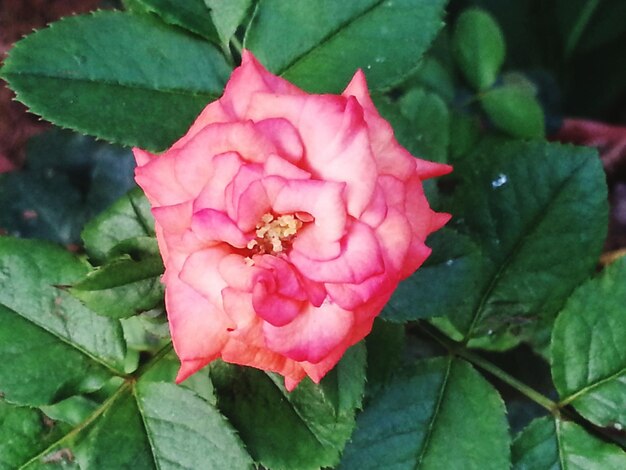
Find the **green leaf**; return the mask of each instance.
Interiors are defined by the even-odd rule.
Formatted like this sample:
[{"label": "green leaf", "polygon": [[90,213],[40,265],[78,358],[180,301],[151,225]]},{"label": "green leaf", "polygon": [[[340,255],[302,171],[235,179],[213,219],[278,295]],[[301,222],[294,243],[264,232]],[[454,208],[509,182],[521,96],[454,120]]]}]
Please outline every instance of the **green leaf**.
[{"label": "green leaf", "polygon": [[515,438],[512,449],[513,470],[529,470],[542,469],[565,470],[577,469],[586,470],[602,470],[626,468],[626,453],[618,447],[604,442],[588,434],[585,430],[575,423],[544,417],[534,421]]},{"label": "green leaf", "polygon": [[206,468],[219,470],[224,468],[237,469],[252,468],[252,462],[235,433],[226,420],[217,410],[191,391],[170,383],[148,383],[139,383],[136,394],[139,407],[153,451],[157,468]]},{"label": "green leaf", "polygon": [[456,94],[454,79],[454,71],[440,60],[434,57],[425,56],[419,64],[417,69],[413,72],[408,80],[408,84],[415,84],[423,88],[428,91],[435,93],[447,102],[451,102],[454,98]]},{"label": "green leaf", "polygon": [[164,21],[169,24],[179,26],[199,35],[219,45],[219,40],[216,28],[213,23],[209,11],[206,7],[203,0],[187,0],[183,1],[169,0],[135,0],[137,6],[142,7],[144,11],[157,14]]},{"label": "green leaf", "polygon": [[274,469],[314,469],[337,464],[340,454],[354,427],[355,409],[360,406],[365,376],[365,353],[363,345],[359,344],[348,350],[338,365],[316,386],[307,378],[290,394],[284,389],[281,377],[254,369],[228,365],[223,363],[211,367],[211,373],[218,397],[218,406],[234,425],[255,461],[266,467]]},{"label": "green leaf", "polygon": [[555,323],[551,347],[553,380],[564,404],[572,404],[578,412],[598,426],[613,426],[620,430],[626,427],[626,350],[624,343],[626,332],[626,258],[622,258],[606,268],[602,275],[580,286],[569,299]]},{"label": "green leaf", "polygon": [[478,276],[473,296],[458,307],[450,319],[467,339],[473,339],[472,346],[491,347],[502,335],[511,334],[513,338],[509,345],[529,337],[538,343],[547,342],[554,318],[572,291],[592,272],[602,247],[607,228],[607,198],[605,176],[597,155],[593,150],[545,143],[516,143],[478,147],[472,158],[467,157],[457,165],[457,177],[463,179],[456,189],[453,205],[448,208],[455,216],[449,226],[470,236],[484,253],[484,266]]},{"label": "green leaf", "polygon": [[415,67],[443,24],[445,0],[353,0],[338,2],[331,0],[321,0],[313,2],[308,0],[262,0],[258,4],[245,38],[244,45],[254,53],[261,62],[271,70],[311,92],[338,92],[345,87],[357,68],[363,68],[368,78],[369,86],[374,89],[387,88],[397,83]]},{"label": "green leaf", "polygon": [[95,411],[99,404],[91,399],[87,398],[82,395],[75,395],[52,405],[39,407],[49,417],[54,420],[64,422],[74,426],[78,425],[84,421]]},{"label": "green leaf", "polygon": [[444,229],[428,237],[427,244],[434,250],[423,266],[399,285],[383,312],[382,318],[397,322],[444,316],[453,316],[457,310],[464,311],[472,307],[476,289],[480,284],[485,263],[481,250],[468,236],[460,234],[448,229]]},{"label": "green leaf", "polygon": [[480,96],[480,103],[495,127],[514,137],[523,138],[542,138],[545,133],[545,122],[543,110],[534,93],[528,86],[521,84],[509,84],[488,91]]},{"label": "green leaf", "polygon": [[455,58],[459,67],[472,86],[478,90],[483,90],[494,84],[505,58],[505,41],[501,30],[494,18],[485,11],[477,8],[473,8],[464,11],[457,20],[452,39],[452,45]]},{"label": "green leaf", "polygon": [[101,387],[110,376],[110,371],[67,343],[64,339],[54,335],[0,304],[0,360],[3,365],[0,369],[0,390],[5,398],[10,402],[22,405],[43,405],[56,402],[76,393],[93,391]]},{"label": "green leaf", "polygon": [[47,418],[38,410],[30,408],[11,406],[0,399],[0,470],[12,470],[20,466],[24,462],[44,449],[59,436],[60,429],[53,421]]},{"label": "green leaf", "polygon": [[117,245],[127,240],[142,237],[154,237],[154,219],[151,213],[150,204],[140,188],[136,188],[117,201],[106,211],[86,225],[82,233],[82,237],[88,254],[97,262],[103,262]]},{"label": "green leaf", "polygon": [[219,37],[224,47],[228,46],[237,29],[241,24],[245,18],[253,0],[229,0],[227,3],[222,0],[204,0],[204,2],[209,9],[213,21]]},{"label": "green leaf", "polygon": [[371,403],[358,417],[356,430],[344,452],[341,469],[373,469],[386,468],[409,469],[509,469],[509,437],[503,402],[490,384],[465,362],[449,358],[437,358],[418,362],[410,368],[402,370],[391,383],[372,399]]},{"label": "green leaf", "polygon": [[156,307],[163,298],[163,287],[159,279],[164,269],[159,254],[140,260],[134,260],[127,256],[119,258],[87,274],[85,278],[72,286],[68,291],[94,311],[102,315],[114,318],[125,318]]},{"label": "green leaf", "polygon": [[450,120],[448,108],[445,103],[440,97],[433,93],[426,92],[422,89],[414,88],[400,99],[400,111],[410,120],[414,138],[417,142],[416,156],[424,159],[443,163],[447,162],[447,157],[450,135]]},{"label": "green leaf", "polygon": [[14,46],[2,69],[2,77],[7,80],[19,99],[34,112],[60,126],[67,127],[114,142],[155,150],[162,150],[183,135],[193,120],[208,103],[220,95],[231,69],[216,47],[207,42],[145,16],[140,16],[119,12],[102,11],[89,15],[68,17],[28,36]]},{"label": "green leaf", "polygon": [[195,392],[185,387],[158,381],[160,375],[169,376],[169,360],[160,360],[147,369],[148,373],[136,381],[127,381],[82,423],[71,430],[46,449],[26,462],[25,469],[37,468],[53,455],[63,449],[74,458],[81,468],[107,469],[128,468],[143,468],[175,469],[192,468],[213,469],[232,468],[236,469],[251,468],[252,463],[233,429],[215,407]]},{"label": "green leaf", "polygon": [[384,96],[374,96],[374,102],[382,117],[386,119],[393,127],[395,136],[400,144],[408,150],[414,156],[433,161],[443,162],[447,161],[447,149],[449,141],[449,117],[448,110],[444,102],[437,95],[415,88],[405,95],[399,103],[395,103]]},{"label": "green leaf", "polygon": [[452,163],[471,153],[480,139],[480,123],[478,117],[456,112],[451,114],[450,131],[450,159]]},{"label": "green leaf", "polygon": [[367,356],[367,386],[366,391],[368,395],[371,395],[390,380],[395,370],[400,367],[405,348],[406,338],[405,329],[403,325],[386,322],[379,317],[375,319],[373,329],[366,338]]},{"label": "green leaf", "polygon": [[[7,361],[1,370],[3,389],[9,399],[26,403],[46,403],[62,397],[74,387],[92,390],[101,384],[105,368],[122,372],[125,350],[120,322],[101,317],[86,308],[77,300],[55,286],[74,283],[86,273],[87,267],[69,252],[48,243],[0,237],[0,298],[3,326],[0,331],[3,337],[2,351]],[[41,354],[49,349],[49,364],[41,360]],[[12,387],[15,398],[9,397],[8,384]],[[38,387],[32,387],[33,380],[39,383]]]},{"label": "green leaf", "polygon": [[131,151],[70,132],[54,129],[29,139],[27,150],[27,164],[23,169],[0,176],[0,226],[10,234],[23,237],[46,239],[65,244],[78,243],[80,232],[85,222],[103,210],[133,186],[134,161]]}]

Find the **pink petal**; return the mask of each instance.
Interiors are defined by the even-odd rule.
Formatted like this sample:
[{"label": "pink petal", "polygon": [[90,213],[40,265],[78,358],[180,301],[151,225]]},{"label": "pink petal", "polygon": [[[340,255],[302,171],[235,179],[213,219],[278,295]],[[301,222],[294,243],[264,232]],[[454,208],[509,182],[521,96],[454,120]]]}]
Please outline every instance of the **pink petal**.
[{"label": "pink petal", "polygon": [[175,158],[174,154],[167,153],[156,158],[152,159],[142,166],[138,166],[135,170],[135,179],[138,185],[142,188],[153,205],[170,205],[179,204],[190,200],[193,196],[177,178],[175,167]]},{"label": "pink petal", "polygon": [[[237,221],[237,224],[243,232],[249,232],[254,230],[264,214],[270,212],[271,208],[269,199],[262,181],[257,180],[253,182],[241,193],[234,206],[236,211],[233,215],[233,219]],[[237,197],[233,195],[233,198]]]},{"label": "pink petal", "polygon": [[419,176],[422,180],[430,178],[442,176],[452,172],[453,168],[452,166],[445,164],[437,163],[421,159],[417,159],[416,170]]},{"label": "pink petal", "polygon": [[285,119],[281,118],[273,118],[260,121],[255,124],[258,131],[271,140],[277,150],[277,154],[292,163],[296,163],[303,158],[304,150],[303,144],[297,131],[291,123]]},{"label": "pink petal", "polygon": [[[396,208],[390,208],[385,219],[376,229],[376,236],[379,241],[384,258],[388,261],[388,273],[392,268],[395,273],[400,271],[405,263],[407,253],[413,237],[410,224],[404,214]],[[390,271],[389,276],[393,275]]]},{"label": "pink petal", "polygon": [[153,159],[158,157],[155,155],[139,148],[135,147],[132,150],[138,167],[139,166],[144,166]]},{"label": "pink petal", "polygon": [[231,182],[244,163],[237,152],[227,152],[225,153],[216,155],[212,160],[213,174],[198,196],[194,201],[194,209],[199,210],[205,208],[210,208],[223,211],[226,209],[225,200],[225,192],[226,188]]},{"label": "pink petal", "polygon": [[230,254],[222,259],[218,267],[221,276],[228,286],[238,291],[247,292],[252,292],[253,288],[258,276],[267,275],[263,269],[256,266],[247,264],[243,256],[236,254]]},{"label": "pink petal", "polygon": [[248,114],[253,119],[258,120],[276,117],[285,117],[298,129],[306,150],[305,158],[301,166],[320,180],[343,182],[347,183],[347,206],[349,214],[358,217],[367,205],[374,189],[376,176],[376,164],[371,151],[367,127],[363,118],[363,112],[355,97],[344,98],[332,95],[278,96],[265,93],[257,93],[252,97]]},{"label": "pink petal", "polygon": [[246,342],[253,348],[265,348],[265,341],[262,332],[262,321],[257,315],[252,306],[252,295],[247,292],[243,292],[230,287],[226,287],[221,291],[222,301],[225,312],[235,325],[233,329],[229,333],[229,343],[234,340]]},{"label": "pink petal", "polygon": [[374,275],[384,272],[384,264],[379,245],[371,228],[360,222],[354,221],[347,235],[341,241],[342,251],[340,256],[332,260],[320,261],[311,259],[295,249],[295,242],[290,255],[291,261],[303,275],[315,281],[329,283],[340,283],[344,282],[357,284]]},{"label": "pink petal", "polygon": [[277,155],[271,153],[265,162],[264,167],[264,176],[279,176],[288,179],[310,179],[312,175]]},{"label": "pink petal", "polygon": [[233,327],[229,320],[220,309],[216,309],[208,300],[186,284],[179,280],[176,272],[168,271],[164,276],[166,287],[165,299],[170,329],[175,350],[183,365],[176,380],[182,381],[189,375],[218,357],[223,346],[226,342],[228,329]]},{"label": "pink petal", "polygon": [[281,327],[277,327],[265,322],[263,328],[268,348],[296,361],[306,361],[314,363],[319,362],[347,336],[353,323],[353,314],[331,303],[325,303],[319,309],[311,306],[306,308],[290,323]]},{"label": "pink petal", "polygon": [[388,209],[388,204],[385,198],[384,190],[377,184],[373,195],[368,206],[361,216],[359,220],[374,228],[378,227],[386,217]]},{"label": "pink petal", "polygon": [[179,274],[179,278],[210,301],[216,308],[222,308],[222,300],[221,291],[228,286],[219,272],[219,265],[223,258],[231,254],[222,244],[214,247],[191,253],[185,261]]},{"label": "pink petal", "polygon": [[385,273],[381,275],[371,277],[359,284],[346,284],[348,283],[335,284],[329,283],[325,284],[326,289],[330,298],[342,308],[352,311],[368,302],[375,296],[381,297],[385,296],[389,297],[393,291],[397,287],[398,279],[391,273]]},{"label": "pink petal", "polygon": [[400,273],[400,279],[403,279],[409,276],[418,269],[431,253],[433,251],[423,243],[423,241],[417,239],[413,239],[408,251],[405,265]]},{"label": "pink petal", "polygon": [[155,207],[151,210],[157,223],[169,234],[181,234],[189,228],[192,218],[192,201],[184,202],[184,203],[165,206]]},{"label": "pink petal", "polygon": [[283,326],[291,322],[301,311],[305,303],[286,296],[281,295],[274,291],[270,291],[264,283],[260,282],[254,286],[252,300],[255,312],[264,320],[273,325],[278,327]]},{"label": "pink petal", "polygon": [[[260,180],[263,176],[263,170],[261,165],[253,164],[247,164],[240,167],[237,173],[230,183],[226,187],[224,194],[226,211],[231,218],[241,224],[243,231],[250,231],[259,220],[253,220],[240,221],[239,218],[240,205],[242,196],[247,189],[255,182]],[[265,194],[260,202],[264,209],[268,205],[267,200],[268,198]],[[242,207],[241,210],[256,211],[257,204],[255,203],[253,208],[248,208]],[[263,194],[257,192],[258,197]],[[248,226],[252,223],[252,228]],[[246,226],[245,230],[242,226]]]},{"label": "pink petal", "polygon": [[[293,248],[314,259],[325,259],[334,258],[339,255],[340,246],[337,242],[345,235],[347,217],[344,198],[344,191],[345,185],[341,183],[325,182],[313,180],[293,180],[285,182],[281,189],[277,193],[272,205],[275,211],[279,213],[290,213],[303,212],[311,215],[314,221],[307,224],[296,236]],[[269,177],[264,180],[267,185],[272,181]]]},{"label": "pink petal", "polygon": [[242,53],[242,65],[234,70],[225,88],[224,94],[220,101],[225,109],[232,113],[240,119],[245,119],[247,117],[247,111],[250,100],[256,93],[261,92],[281,94],[304,94],[304,92],[285,80],[270,73],[263,67],[249,51],[245,50]]},{"label": "pink petal", "polygon": [[277,256],[269,255],[263,255],[254,257],[255,264],[258,268],[270,272],[276,281],[276,291],[282,295],[299,300],[304,300],[307,298],[306,294],[303,290],[301,284],[300,279],[294,267],[284,259]]},{"label": "pink petal", "polygon": [[203,165],[207,165],[212,168],[210,162],[214,156],[228,152],[237,152],[243,160],[254,162],[263,162],[270,153],[276,153],[277,150],[273,143],[258,130],[252,121],[242,121],[244,122],[218,123],[207,126],[200,131],[182,147],[177,150],[179,153],[178,166],[185,170],[178,170],[188,172],[190,167],[200,172],[204,172]]},{"label": "pink petal", "polygon": [[214,244],[225,242],[234,247],[243,248],[247,245],[248,241],[247,237],[227,215],[222,212],[211,209],[204,209],[195,213],[192,218],[191,229],[198,238],[205,243]]},{"label": "pink petal", "polygon": [[431,220],[430,231],[431,233],[438,230],[448,223],[452,216],[453,215],[446,213],[433,213]]},{"label": "pink petal", "polygon": [[186,134],[177,141],[172,147],[172,149],[177,149],[183,146],[199,132],[210,124],[218,123],[231,122],[236,118],[232,113],[225,109],[219,99],[207,105],[194,122]]},{"label": "pink petal", "polygon": [[333,350],[320,362],[313,364],[306,362],[301,363],[303,368],[307,374],[315,383],[319,383],[324,376],[337,364],[348,348],[358,342],[371,332],[374,318],[373,315],[354,323],[350,335]]},{"label": "pink petal", "polygon": [[369,112],[379,114],[370,96],[364,72],[360,69],[358,69],[351,80],[342,93],[342,96],[348,97],[352,96],[356,98],[363,109]]},{"label": "pink petal", "polygon": [[447,174],[453,170],[451,166],[419,159],[414,159],[406,149],[399,145],[394,136],[393,130],[387,121],[380,116],[370,97],[365,77],[362,71],[358,70],[351,81],[342,94],[344,96],[354,96],[365,110],[365,119],[368,126],[374,152],[379,170],[383,174],[388,174],[403,179],[402,175],[409,175],[414,164],[415,169],[422,180]]}]

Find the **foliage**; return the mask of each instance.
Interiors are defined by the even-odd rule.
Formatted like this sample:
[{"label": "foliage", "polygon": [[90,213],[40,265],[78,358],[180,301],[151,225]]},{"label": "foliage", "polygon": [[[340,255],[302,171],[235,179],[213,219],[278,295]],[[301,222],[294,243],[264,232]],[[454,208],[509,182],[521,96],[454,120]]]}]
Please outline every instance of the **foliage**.
[{"label": "foliage", "polygon": [[[390,0],[269,0],[207,1],[127,0],[126,11],[103,11],[63,19],[22,39],[10,52],[0,74],[31,111],[58,125],[108,142],[57,129],[32,140],[25,169],[0,177],[0,224],[5,234],[0,243],[0,468],[232,468],[307,469],[322,468],[626,469],[626,347],[626,257],[594,274],[607,228],[607,187],[596,151],[544,141],[560,115],[549,94],[560,85],[568,109],[606,112],[626,66],[606,74],[626,28],[618,19],[623,2],[550,1],[551,11],[535,22],[537,2]],[[178,139],[205,105],[220,96],[229,73],[238,62],[243,47],[250,49],[268,68],[311,92],[338,93],[358,67],[364,70],[381,114],[390,121],[400,142],[415,155],[455,166],[455,173],[425,188],[435,209],[452,213],[454,221],[427,241],[434,251],[424,266],[400,285],[365,342],[352,348],[318,386],[307,379],[291,394],[273,374],[217,362],[181,384],[174,384],[177,364],[167,333],[160,276],[163,271],[147,200],[132,183],[132,161],[126,145],[162,150]],[[583,65],[607,80],[596,103],[589,104],[573,74]],[[542,390],[516,376],[511,357],[524,350],[523,370],[550,370]],[[546,82],[530,71],[533,65],[550,66],[562,64]],[[557,51],[531,45],[556,37]]]}]

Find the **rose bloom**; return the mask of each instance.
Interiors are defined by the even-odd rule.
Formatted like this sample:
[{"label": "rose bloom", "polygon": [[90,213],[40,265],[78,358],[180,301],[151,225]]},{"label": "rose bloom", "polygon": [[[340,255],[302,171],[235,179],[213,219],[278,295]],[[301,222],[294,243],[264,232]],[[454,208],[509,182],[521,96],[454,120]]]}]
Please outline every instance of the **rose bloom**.
[{"label": "rose bloom", "polygon": [[137,164],[136,179],[152,204],[158,242],[165,266],[165,299],[174,346],[181,361],[178,383],[216,359],[283,374],[286,388],[291,391],[306,375],[318,383],[350,346],[364,338],[399,282],[414,272],[432,251],[424,243],[426,236],[446,223],[450,215],[432,212],[423,193],[422,180],[449,172],[451,167],[415,158],[395,140],[391,126],[379,115],[370,99],[364,74],[359,70],[341,95],[308,94],[283,79],[269,73],[249,51],[243,51],[242,65],[234,70],[222,97],[205,108],[186,134],[161,156],[134,148]]}]

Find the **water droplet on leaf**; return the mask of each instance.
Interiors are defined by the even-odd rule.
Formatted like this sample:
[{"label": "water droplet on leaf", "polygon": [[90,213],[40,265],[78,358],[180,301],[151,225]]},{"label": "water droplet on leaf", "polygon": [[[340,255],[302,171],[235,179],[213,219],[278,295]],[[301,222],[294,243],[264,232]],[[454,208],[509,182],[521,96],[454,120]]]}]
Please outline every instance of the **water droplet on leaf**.
[{"label": "water droplet on leaf", "polygon": [[508,179],[506,175],[500,173],[497,178],[492,181],[491,184],[493,188],[498,188],[502,186],[507,183]]}]

